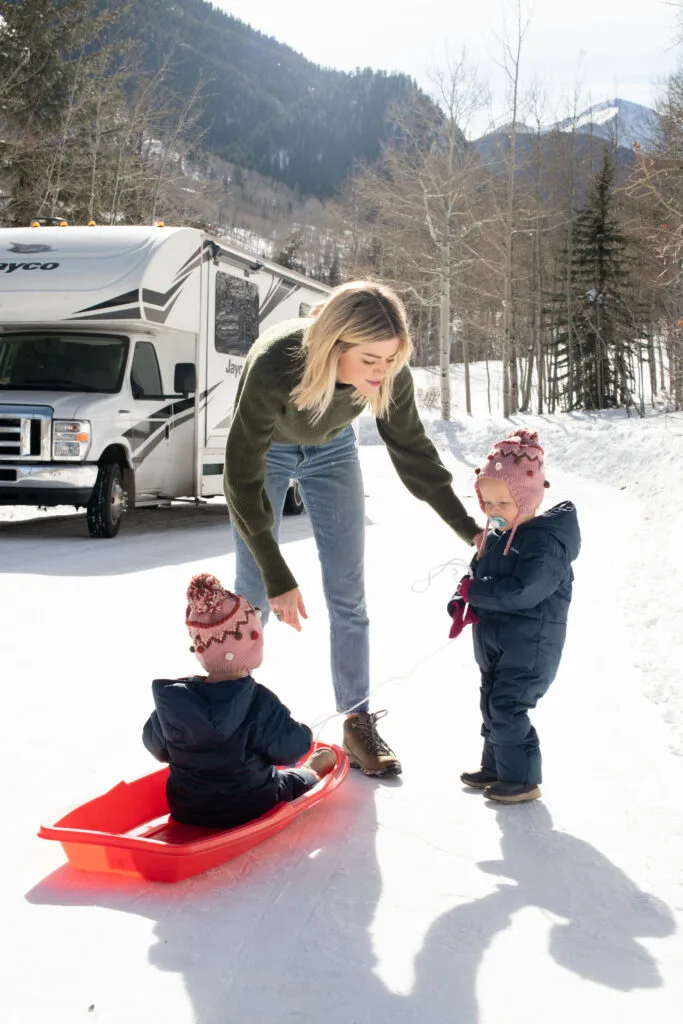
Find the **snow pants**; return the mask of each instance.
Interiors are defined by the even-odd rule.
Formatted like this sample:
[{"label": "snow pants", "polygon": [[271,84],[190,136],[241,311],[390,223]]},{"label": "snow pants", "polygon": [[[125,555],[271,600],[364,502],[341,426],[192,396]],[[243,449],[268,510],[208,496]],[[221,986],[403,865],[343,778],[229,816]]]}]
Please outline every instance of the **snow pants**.
[{"label": "snow pants", "polygon": [[492,617],[482,616],[480,624],[474,626],[473,633],[475,658],[481,673],[480,707],[482,716],[481,734],[484,739],[481,768],[496,774],[499,781],[536,785],[542,781],[542,762],[538,735],[527,714],[546,692],[555,677],[560,662],[567,626],[561,623],[546,624],[542,629],[540,621],[518,615],[510,616],[497,615]]},{"label": "snow pants", "polygon": [[312,770],[303,767],[298,768],[284,769],[277,770],[278,791],[277,789],[278,802],[291,802],[315,786],[319,782]]}]

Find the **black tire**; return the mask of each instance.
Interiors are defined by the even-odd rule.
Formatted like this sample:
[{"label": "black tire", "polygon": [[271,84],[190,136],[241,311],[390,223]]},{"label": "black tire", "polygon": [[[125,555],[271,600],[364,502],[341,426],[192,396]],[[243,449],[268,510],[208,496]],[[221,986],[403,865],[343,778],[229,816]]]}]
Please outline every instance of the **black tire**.
[{"label": "black tire", "polygon": [[103,464],[99,469],[97,479],[89,502],[86,508],[88,529],[91,536],[99,538],[113,538],[118,534],[123,514],[127,506],[127,495],[122,485],[122,475],[120,466],[114,462]]},{"label": "black tire", "polygon": [[297,484],[293,484],[289,489],[286,496],[283,512],[284,516],[297,516],[302,514],[304,510],[304,504]]}]

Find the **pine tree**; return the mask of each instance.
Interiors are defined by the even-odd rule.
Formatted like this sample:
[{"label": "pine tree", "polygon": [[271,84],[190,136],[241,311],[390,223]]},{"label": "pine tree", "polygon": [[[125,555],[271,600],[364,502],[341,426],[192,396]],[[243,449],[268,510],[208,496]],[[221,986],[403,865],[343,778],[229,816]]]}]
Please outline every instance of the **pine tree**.
[{"label": "pine tree", "polygon": [[0,2],[0,91],[2,122],[0,156],[5,187],[11,196],[10,219],[16,224],[25,224],[39,212],[50,192],[63,187],[66,153],[74,152],[73,139],[85,122],[85,105],[89,99],[84,84],[95,67],[101,70],[102,50],[100,39],[118,15],[107,12],[94,15],[93,0],[26,0],[20,3]]},{"label": "pine tree", "polygon": [[167,81],[172,55],[153,73],[142,66],[130,40],[115,37],[114,28],[127,9],[109,10],[97,0],[28,0],[12,3],[0,1],[0,187],[5,196],[3,219],[10,224],[25,225],[35,218],[65,218],[72,223],[150,222],[162,209],[167,217],[184,204],[182,195],[173,189],[182,172],[182,158],[197,142],[195,111],[202,83],[182,99],[169,90]]},{"label": "pine tree", "polygon": [[335,249],[334,255],[327,274],[327,283],[332,287],[336,287],[342,283],[341,265],[338,251]]},{"label": "pine tree", "polygon": [[[615,209],[614,167],[606,149],[602,165],[595,178],[589,202],[576,216],[570,265],[569,311],[566,293],[559,289],[552,302],[552,330],[557,396],[561,404],[568,408],[600,409],[630,405],[632,379],[631,360],[637,346],[646,333],[645,320],[630,279],[630,243],[621,230]],[[570,311],[572,320],[573,358],[570,367],[567,325]],[[560,280],[566,273],[568,255],[566,249],[560,264]]]},{"label": "pine tree", "polygon": [[276,256],[276,262],[285,268],[291,269],[301,273],[306,273],[303,232],[300,228],[294,227],[284,243],[282,248]]}]

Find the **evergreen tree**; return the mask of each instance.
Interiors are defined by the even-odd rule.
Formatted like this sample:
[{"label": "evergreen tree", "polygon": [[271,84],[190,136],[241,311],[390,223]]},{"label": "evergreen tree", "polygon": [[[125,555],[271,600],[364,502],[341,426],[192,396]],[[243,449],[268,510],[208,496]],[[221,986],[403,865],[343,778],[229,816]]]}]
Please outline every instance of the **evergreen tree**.
[{"label": "evergreen tree", "polygon": [[[630,257],[628,240],[622,231],[615,210],[614,167],[606,149],[602,165],[595,178],[589,202],[575,217],[570,272],[570,296],[572,324],[572,343],[570,348],[567,326],[568,314],[567,294],[560,288],[552,301],[552,340],[558,401],[567,408],[603,409],[631,405],[632,365],[633,353],[646,333],[645,318],[636,296],[629,272]],[[565,249],[561,263],[560,281],[565,277],[568,256]]]},{"label": "evergreen tree", "polygon": [[47,191],[64,173],[64,156],[78,125],[82,124],[83,82],[100,56],[96,43],[117,16],[107,12],[94,16],[92,0],[24,0],[20,2],[0,2],[0,93],[1,105],[0,158],[6,190],[11,194],[10,217],[15,224],[27,224],[39,211]]},{"label": "evergreen tree", "polygon": [[302,230],[294,227],[285,241],[282,248],[276,256],[276,262],[285,268],[291,269],[301,273],[306,273],[304,250],[304,239]]},{"label": "evergreen tree", "polygon": [[327,274],[327,282],[332,288],[339,286],[342,282],[341,264],[338,251],[335,249],[334,255]]},{"label": "evergreen tree", "polygon": [[174,211],[173,179],[182,173],[182,158],[196,138],[192,108],[196,95],[179,98],[167,88],[168,63],[151,73],[142,69],[131,41],[115,36],[114,27],[126,10],[99,10],[98,0],[29,0],[12,3],[0,1],[0,180],[5,197],[4,220],[10,224],[25,225],[35,218],[65,217],[70,223],[150,222],[161,209],[167,217]]}]

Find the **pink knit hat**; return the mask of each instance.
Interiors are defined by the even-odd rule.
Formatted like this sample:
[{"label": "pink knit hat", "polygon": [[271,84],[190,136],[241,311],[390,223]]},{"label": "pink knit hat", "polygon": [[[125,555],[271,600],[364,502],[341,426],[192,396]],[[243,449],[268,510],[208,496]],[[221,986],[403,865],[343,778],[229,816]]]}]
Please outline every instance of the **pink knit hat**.
[{"label": "pink knit hat", "polygon": [[263,633],[259,614],[246,599],[224,589],[216,577],[206,572],[193,577],[187,590],[186,624],[193,644],[192,649],[203,668],[210,674],[239,673],[246,675],[261,664],[263,656]]},{"label": "pink knit hat", "polygon": [[[486,512],[479,485],[481,480],[486,478],[499,480],[506,484],[519,510],[513,525],[503,554],[507,554],[520,521],[526,517],[534,514],[541,504],[544,488],[549,486],[545,478],[544,453],[536,433],[520,427],[505,439],[494,444],[482,468],[476,470],[475,488],[481,509]],[[490,522],[488,517],[478,557],[483,553]]]}]

